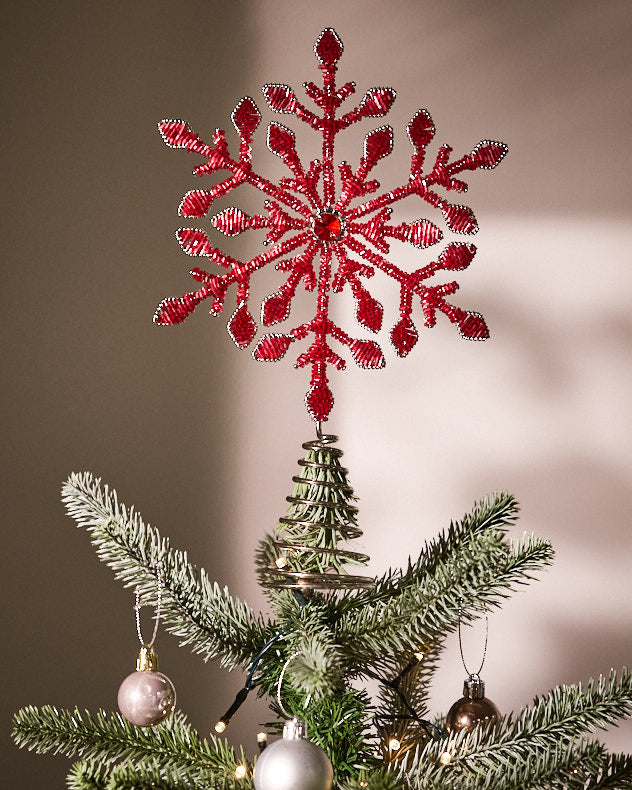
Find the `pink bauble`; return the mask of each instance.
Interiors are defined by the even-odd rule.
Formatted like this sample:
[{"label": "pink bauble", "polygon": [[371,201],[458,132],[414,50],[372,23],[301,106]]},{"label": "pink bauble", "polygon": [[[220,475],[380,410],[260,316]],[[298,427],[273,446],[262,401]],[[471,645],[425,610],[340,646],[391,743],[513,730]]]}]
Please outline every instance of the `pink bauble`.
[{"label": "pink bauble", "polygon": [[157,671],[136,671],[125,678],[118,691],[118,706],[121,713],[131,724],[144,727],[152,726],[165,720],[174,710],[176,699],[175,689],[168,677]]}]

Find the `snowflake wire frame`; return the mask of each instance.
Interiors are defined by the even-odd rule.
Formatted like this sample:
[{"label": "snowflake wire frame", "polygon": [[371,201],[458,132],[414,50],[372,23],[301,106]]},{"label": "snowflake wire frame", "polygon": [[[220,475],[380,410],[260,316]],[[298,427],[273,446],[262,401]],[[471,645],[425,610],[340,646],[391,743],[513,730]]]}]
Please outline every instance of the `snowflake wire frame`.
[{"label": "snowflake wire frame", "polygon": [[181,217],[204,217],[214,201],[244,182],[266,194],[265,214],[250,216],[232,205],[209,219],[213,227],[230,237],[249,229],[267,228],[266,251],[244,263],[213,247],[204,231],[194,228],[180,228],[176,234],[181,247],[189,255],[208,258],[228,271],[220,276],[194,267],[190,275],[202,285],[197,291],[161,301],[153,320],[160,325],[181,323],[201,301],[211,298],[211,315],[222,312],[228,287],[237,283],[236,308],[228,323],[227,330],[238,347],[245,348],[253,341],[257,327],[248,307],[251,275],[272,262],[288,277],[278,290],[265,298],[261,306],[261,322],[266,328],[286,320],[299,283],[317,294],[315,318],[284,333],[263,334],[252,353],[256,360],[279,360],[294,342],[313,335],[312,345],[297,357],[296,368],[311,365],[311,386],[306,396],[307,409],[315,421],[326,420],[334,403],[327,382],[327,364],[343,370],[346,362],[329,346],[330,338],[347,347],[357,364],[366,368],[381,368],[386,363],[381,349],[374,340],[352,338],[329,318],[329,296],[348,286],[355,300],[357,322],[374,333],[382,327],[383,307],[366,289],[361,279],[373,277],[376,268],[398,283],[400,290],[400,318],[390,331],[390,339],[399,357],[407,356],[419,337],[411,316],[414,296],[419,297],[426,327],[435,326],[437,309],[444,313],[466,339],[485,340],[490,334],[481,314],[464,310],[445,301],[459,287],[455,281],[437,285],[424,282],[440,270],[459,271],[469,266],[477,249],[472,243],[450,242],[433,262],[408,273],[386,258],[391,237],[424,250],[442,240],[442,230],[427,219],[389,225],[393,204],[413,194],[440,210],[450,231],[470,235],[479,230],[473,212],[466,206],[447,203],[432,187],[465,192],[468,185],[454,176],[466,170],[495,168],[507,153],[507,145],[485,139],[476,145],[472,152],[450,162],[452,147],[440,146],[432,171],[422,174],[425,151],[436,131],[428,110],[419,109],[406,127],[414,150],[408,181],[391,191],[379,193],[380,184],[368,178],[370,172],[393,148],[393,129],[386,124],[366,134],[363,154],[356,172],[345,162],[339,163],[340,193],[336,195],[334,141],[337,133],[364,118],[385,116],[396,99],[393,88],[370,88],[355,108],[337,118],[337,110],[356,90],[351,81],[336,89],[337,63],[343,52],[342,42],[332,27],[322,31],[314,47],[323,79],[323,88],[305,82],[305,93],[323,112],[317,115],[300,103],[291,87],[281,84],[265,84],[262,92],[272,111],[294,115],[322,135],[322,160],[313,160],[305,170],[296,151],[294,133],[282,124],[269,123],[266,144],[292,171],[276,184],[257,174],[251,165],[253,135],[262,117],[251,97],[241,99],[230,116],[241,140],[238,160],[229,155],[225,132],[216,130],[211,144],[206,143],[182,120],[162,120],[158,126],[166,145],[198,154],[206,160],[192,171],[199,176],[225,170],[231,175],[208,190],[189,190],[179,206]]}]

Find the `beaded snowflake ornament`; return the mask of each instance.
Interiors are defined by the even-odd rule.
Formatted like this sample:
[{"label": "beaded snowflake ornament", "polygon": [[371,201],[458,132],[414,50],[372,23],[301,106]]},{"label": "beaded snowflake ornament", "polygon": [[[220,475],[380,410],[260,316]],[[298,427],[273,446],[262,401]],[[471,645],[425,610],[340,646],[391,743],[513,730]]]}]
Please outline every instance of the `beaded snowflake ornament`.
[{"label": "beaded snowflake ornament", "polygon": [[342,371],[347,363],[332,347],[332,342],[347,348],[358,366],[381,369],[385,363],[383,352],[375,340],[353,338],[330,318],[330,297],[348,287],[354,297],[356,321],[374,334],[382,328],[383,308],[363,283],[378,270],[396,282],[400,291],[399,319],[391,329],[390,340],[399,356],[406,356],[417,342],[418,332],[412,318],[413,302],[419,300],[425,327],[433,327],[438,310],[457,326],[464,339],[485,340],[490,334],[481,314],[463,309],[446,301],[458,288],[457,282],[427,282],[438,273],[464,270],[472,261],[477,247],[464,241],[450,241],[431,262],[409,273],[388,258],[390,238],[424,249],[440,243],[444,232],[428,219],[391,224],[392,204],[414,195],[441,213],[449,231],[470,236],[479,229],[470,207],[449,203],[436,189],[465,193],[467,184],[455,176],[465,170],[496,168],[508,151],[506,144],[483,139],[470,153],[452,160],[452,147],[440,146],[431,170],[423,172],[425,153],[436,130],[428,110],[418,109],[406,127],[413,150],[409,175],[404,184],[385,193],[369,175],[378,162],[393,150],[393,129],[386,124],[366,133],[362,155],[355,171],[345,162],[334,163],[335,135],[363,118],[379,118],[387,114],[397,96],[392,88],[369,88],[357,106],[342,115],[339,107],[356,92],[353,81],[336,88],[336,67],[344,49],[334,29],[323,30],[314,46],[324,86],[305,82],[304,91],[320,111],[315,113],[303,105],[289,85],[267,84],[262,92],[271,110],[294,116],[322,136],[322,158],[303,165],[297,152],[294,132],[278,122],[268,124],[267,147],[285,163],[291,174],[275,183],[254,171],[252,164],[252,138],[263,116],[250,96],[240,100],[230,116],[240,138],[239,155],[231,158],[224,130],[216,130],[210,143],[205,142],[182,120],[164,120],[158,125],[166,145],[190,151],[204,159],[192,172],[199,176],[227,170],[229,176],[209,189],[189,190],[180,203],[179,215],[189,218],[204,218],[214,202],[241,184],[248,184],[266,195],[263,213],[251,216],[231,205],[210,218],[212,227],[229,237],[250,229],[266,229],[265,251],[247,261],[237,260],[214,247],[203,229],[179,228],[176,236],[185,254],[208,259],[226,271],[220,275],[195,267],[190,274],[201,286],[195,291],[161,301],[153,320],[160,325],[180,324],[203,300],[209,299],[212,316],[222,312],[229,287],[236,284],[236,307],[226,327],[238,348],[248,347],[258,331],[250,309],[250,277],[272,263],[286,278],[261,304],[261,322],[266,328],[286,321],[299,284],[317,297],[314,318],[284,331],[261,335],[252,354],[257,361],[282,359],[292,344],[311,337],[311,345],[298,356],[295,367],[311,366],[311,386],[305,397],[308,411],[315,421],[326,420],[334,404],[326,373],[329,364]]}]

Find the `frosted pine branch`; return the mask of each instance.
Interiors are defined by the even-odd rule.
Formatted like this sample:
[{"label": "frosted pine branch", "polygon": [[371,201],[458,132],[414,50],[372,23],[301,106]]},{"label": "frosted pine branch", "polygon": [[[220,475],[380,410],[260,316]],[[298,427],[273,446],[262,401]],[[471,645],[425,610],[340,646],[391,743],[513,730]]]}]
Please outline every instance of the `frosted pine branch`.
[{"label": "frosted pine branch", "polygon": [[[430,743],[416,753],[402,769],[414,788],[429,790],[446,787],[450,781],[459,783],[459,787],[486,790],[520,790],[527,787],[553,786],[553,777],[570,779],[570,770],[565,774],[567,758],[582,771],[597,773],[603,769],[603,760],[599,761],[597,747],[583,747],[580,740],[587,734],[610,725],[632,714],[632,678],[625,668],[618,679],[614,670],[609,677],[571,686],[559,686],[521,711],[516,717],[510,716],[491,727],[479,727],[469,734],[464,731],[443,741]],[[445,752],[451,756],[449,765],[442,765],[440,759]],[[556,767],[561,767],[561,772],[556,774]]]},{"label": "frosted pine branch", "polygon": [[[381,677],[390,679],[399,676],[403,669],[407,669],[396,689],[386,685],[380,685],[378,692],[379,702],[376,711],[379,715],[387,715],[397,712],[403,715],[409,714],[411,707],[417,715],[426,719],[430,717],[428,709],[428,702],[431,690],[431,682],[438,665],[439,656],[443,647],[443,639],[431,648],[426,648],[423,652],[419,651],[420,661],[415,657],[405,654],[403,659],[384,661],[379,670]],[[406,731],[406,744],[423,733],[411,731],[409,727]],[[427,740],[427,729],[422,741],[424,745]],[[411,667],[413,660],[417,662]]]},{"label": "frosted pine branch", "polygon": [[340,607],[343,613],[338,624],[337,637],[350,658],[361,656],[367,666],[385,655],[403,651],[416,652],[422,645],[431,646],[439,639],[456,628],[461,607],[463,620],[471,619],[493,606],[497,606],[517,585],[526,583],[553,561],[553,551],[549,542],[528,535],[520,541],[507,541],[504,528],[516,518],[517,506],[513,498],[502,493],[492,500],[479,503],[472,513],[424,548],[418,560],[405,571],[390,572],[377,582],[376,589],[344,600]]},{"label": "frosted pine branch", "polygon": [[308,631],[301,632],[300,638],[293,640],[291,647],[300,655],[288,666],[288,679],[296,689],[312,695],[315,699],[319,699],[328,694],[335,694],[340,685],[344,672],[344,661],[337,646],[328,639],[330,632],[324,629],[320,632],[312,633]]},{"label": "frosted pine branch", "polygon": [[518,517],[519,506],[513,495],[501,492],[476,503],[470,514],[465,514],[459,522],[452,522],[447,530],[439,533],[435,539],[426,542],[418,559],[413,563],[409,561],[408,568],[404,571],[399,569],[390,571],[377,581],[375,590],[362,594],[352,605],[356,608],[365,601],[373,603],[380,601],[387,601],[390,597],[399,595],[403,589],[413,584],[418,584],[448,564],[452,567],[464,563],[468,564],[479,555],[483,546],[502,545],[507,529],[515,523]]},{"label": "frosted pine branch", "polygon": [[229,668],[248,663],[268,639],[271,631],[247,604],[231,597],[228,591],[211,582],[203,569],[197,570],[188,560],[186,553],[170,547],[168,539],[162,538],[157,530],[144,523],[140,515],[118,501],[116,492],[104,486],[89,473],[72,474],[62,490],[62,497],[69,515],[90,532],[92,542],[100,559],[111,567],[126,586],[137,587],[144,601],[156,605],[157,579],[160,573],[162,588],[162,607],[164,627],[206,660],[217,658]]},{"label": "frosted pine branch", "polygon": [[108,781],[108,772],[101,764],[96,761],[80,761],[73,764],[67,776],[67,785],[69,790],[106,790]]},{"label": "frosted pine branch", "polygon": [[221,776],[232,773],[238,763],[243,761],[243,754],[238,758],[233,749],[223,740],[212,737],[208,740],[202,739],[188,724],[182,714],[175,714],[162,724],[152,728],[138,728],[130,724],[119,714],[100,711],[93,715],[88,712],[60,710],[52,706],[35,707],[30,706],[19,711],[14,717],[13,736],[18,745],[40,753],[52,753],[100,761],[105,767],[122,760],[133,760],[135,764],[156,761],[174,772],[181,771],[190,776],[211,776],[214,772]]},{"label": "frosted pine branch", "polygon": [[[500,765],[470,760],[466,766],[453,762],[446,766],[438,765],[435,770],[422,776],[408,774],[411,790],[442,790],[457,781],[459,790],[544,790],[568,790],[575,771],[585,777],[587,771],[598,771],[607,759],[604,750],[600,743],[576,744],[565,742],[556,746],[534,744],[527,757],[521,756]],[[577,788],[585,786],[583,782]]]},{"label": "frosted pine branch", "polygon": [[198,790],[210,790],[234,787],[236,782],[218,778],[214,784],[212,778],[200,777],[199,771],[193,772],[166,768],[157,762],[147,765],[135,763],[123,763],[112,768],[106,768],[96,761],[81,761],[73,765],[67,777],[68,790],[190,790],[193,786]]}]

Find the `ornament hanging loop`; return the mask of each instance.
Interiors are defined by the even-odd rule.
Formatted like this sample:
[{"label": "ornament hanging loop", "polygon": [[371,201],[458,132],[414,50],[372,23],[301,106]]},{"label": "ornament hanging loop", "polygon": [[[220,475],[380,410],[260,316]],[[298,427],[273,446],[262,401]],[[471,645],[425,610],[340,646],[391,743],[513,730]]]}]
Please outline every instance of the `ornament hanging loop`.
[{"label": "ornament hanging loop", "polygon": [[[285,662],[281,671],[277,684],[277,702],[282,713],[288,720],[292,720],[292,715],[287,711],[283,705],[281,697],[281,690],[284,677],[287,669],[292,660],[293,660],[300,655],[300,651],[296,651]],[[306,697],[306,705],[308,705],[311,698],[311,694]],[[304,733],[299,737],[304,737]]]},{"label": "ornament hanging loop", "polygon": [[142,648],[150,648],[152,653],[155,655],[153,648],[156,638],[161,615],[162,601],[162,575],[159,567],[157,570],[157,599],[153,633],[150,641],[146,642],[143,638],[140,620],[140,610],[144,605],[140,599],[139,589],[136,587],[135,596],[135,603],[134,608],[135,614],[137,635]]},{"label": "ornament hanging loop", "polygon": [[140,621],[140,610],[143,605],[138,587],[135,592],[135,604],[136,630],[141,646],[136,663],[136,670],[123,680],[118,692],[118,706],[121,713],[128,721],[136,726],[145,727],[153,726],[163,721],[173,712],[176,702],[176,694],[174,686],[168,677],[159,671],[158,658],[154,646],[161,614],[162,592],[162,575],[159,567],[156,574],[158,582],[155,621],[151,641],[147,642],[143,639]]},{"label": "ornament hanging loop", "polygon": [[475,672],[470,671],[465,661],[462,642],[461,627],[461,607],[458,608],[458,635],[460,654],[462,663],[465,670],[468,675],[470,680],[480,682],[480,674],[483,668],[486,658],[488,643],[489,622],[487,612],[485,616],[485,639],[482,659],[478,670]]},{"label": "ornament hanging loop", "polygon": [[485,696],[485,685],[480,676],[486,658],[488,641],[488,614],[485,615],[485,642],[481,664],[476,672],[471,672],[464,659],[461,631],[461,609],[459,605],[458,616],[458,629],[459,645],[463,666],[468,676],[464,681],[462,698],[453,704],[446,717],[446,729],[449,735],[465,730],[470,733],[479,724],[483,722],[497,722],[500,717],[500,712],[494,703]]}]

